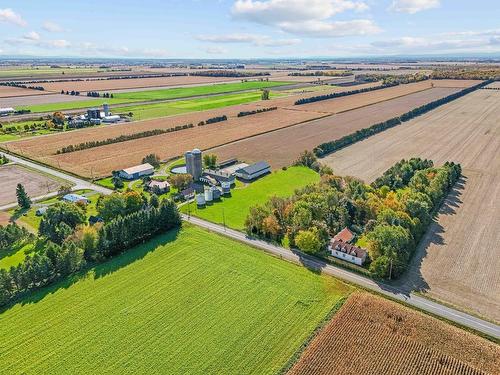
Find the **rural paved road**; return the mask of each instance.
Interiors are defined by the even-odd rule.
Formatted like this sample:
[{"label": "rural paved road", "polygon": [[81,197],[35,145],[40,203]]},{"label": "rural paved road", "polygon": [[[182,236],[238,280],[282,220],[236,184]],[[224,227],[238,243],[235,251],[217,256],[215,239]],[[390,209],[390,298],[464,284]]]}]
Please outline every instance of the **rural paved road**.
[{"label": "rural paved road", "polygon": [[325,274],[333,276],[406,303],[417,308],[496,338],[500,338],[500,326],[463,312],[459,311],[423,297],[405,292],[396,287],[387,285],[373,280],[355,273],[326,263],[314,257],[302,253],[298,251],[292,251],[269,243],[264,241],[248,237],[246,234],[191,216],[183,214],[183,219],[188,222],[253,246],[259,248],[280,258],[305,267],[319,271]]},{"label": "rural paved road", "polygon": [[[221,234],[263,250],[275,256],[293,263],[307,267],[352,283],[403,302],[427,312],[496,338],[500,340],[500,326],[420,296],[403,291],[396,287],[377,282],[373,280],[355,273],[326,263],[316,258],[297,251],[293,251],[271,244],[267,242],[249,237],[244,233],[188,215],[182,214],[183,220],[217,233]],[[112,190],[91,183],[87,181],[6,153],[0,152],[0,155],[4,154],[12,161],[66,180],[83,189],[90,189],[105,194],[111,194]]]}]

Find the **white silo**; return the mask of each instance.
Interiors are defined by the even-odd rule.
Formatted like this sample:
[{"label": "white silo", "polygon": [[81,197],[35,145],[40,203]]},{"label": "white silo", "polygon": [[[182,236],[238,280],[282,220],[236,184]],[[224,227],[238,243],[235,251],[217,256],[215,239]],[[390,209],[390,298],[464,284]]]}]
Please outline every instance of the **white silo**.
[{"label": "white silo", "polygon": [[231,183],[228,181],[222,181],[221,184],[222,189],[222,193],[225,195],[230,194],[230,189]]},{"label": "white silo", "polygon": [[197,194],[196,197],[197,206],[200,207],[204,206],[206,203],[204,194]]},{"label": "white silo", "polygon": [[109,106],[109,104],[108,103],[104,103],[103,106],[104,115],[106,116],[106,117],[110,115]]},{"label": "white silo", "polygon": [[211,202],[213,199],[213,193],[211,189],[209,188],[207,189],[205,189],[204,193],[205,201],[207,202]]}]

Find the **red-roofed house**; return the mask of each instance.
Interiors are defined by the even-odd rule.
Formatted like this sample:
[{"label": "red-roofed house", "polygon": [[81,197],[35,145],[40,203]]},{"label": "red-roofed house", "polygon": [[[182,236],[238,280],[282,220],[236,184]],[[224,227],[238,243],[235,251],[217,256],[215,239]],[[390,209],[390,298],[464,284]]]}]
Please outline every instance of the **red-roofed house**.
[{"label": "red-roofed house", "polygon": [[343,229],[333,237],[333,240],[340,241],[345,243],[349,243],[353,240],[354,236],[354,234],[346,227]]},{"label": "red-roofed house", "polygon": [[366,261],[367,253],[364,249],[358,247],[348,243],[338,240],[332,239],[328,247],[328,249],[332,256],[333,256],[358,265],[362,265]]}]

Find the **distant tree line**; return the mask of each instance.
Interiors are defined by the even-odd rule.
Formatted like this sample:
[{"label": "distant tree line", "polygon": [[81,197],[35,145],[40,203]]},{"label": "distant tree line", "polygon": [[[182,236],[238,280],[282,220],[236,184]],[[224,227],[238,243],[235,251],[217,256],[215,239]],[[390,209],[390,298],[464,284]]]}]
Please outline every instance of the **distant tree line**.
[{"label": "distant tree line", "polygon": [[221,115],[223,116],[218,116],[210,118],[204,121],[200,121],[198,124],[198,126],[202,126],[214,123],[225,121],[228,119],[226,115]]},{"label": "distant tree line", "polygon": [[20,82],[15,82],[12,81],[8,82],[0,82],[0,86],[5,86],[22,88],[36,90],[40,91],[44,91],[45,90],[43,86],[29,86],[24,83]]},{"label": "distant tree line", "polygon": [[88,264],[104,261],[112,257],[148,240],[154,236],[172,229],[181,225],[181,219],[176,206],[172,201],[164,200],[155,207],[150,205],[135,212],[115,218],[101,226],[80,226],[73,233],[68,235],[61,244],[57,244],[46,238],[40,238],[38,247],[42,248],[33,255],[28,255],[24,261],[17,266],[13,266],[8,270],[0,269],[0,305],[4,305],[20,295],[37,289],[50,284],[82,269]]},{"label": "distant tree line", "polygon": [[324,71],[304,72],[293,72],[288,74],[288,76],[321,76],[336,77],[340,77],[351,76],[353,73],[350,71],[339,71],[335,70],[333,71]]},{"label": "distant tree line", "polygon": [[421,73],[407,74],[382,74],[377,73],[373,74],[364,74],[356,75],[356,80],[362,82],[376,82],[380,81],[384,84],[405,84],[418,82],[426,80],[430,78],[428,74]]},{"label": "distant tree line", "polygon": [[353,95],[366,92],[374,91],[398,85],[398,83],[393,83],[389,84],[385,84],[380,86],[370,87],[342,92],[338,92],[306,98],[299,99],[293,104],[300,105],[326,100],[347,96]]},{"label": "distant tree line", "polygon": [[445,97],[418,107],[398,117],[392,118],[381,123],[378,123],[367,128],[362,129],[336,140],[324,143],[314,148],[314,152],[316,156],[321,157],[376,134],[385,130],[401,124],[445,104],[483,87],[491,83],[493,81],[486,81]]},{"label": "distant tree line", "polygon": [[431,77],[433,79],[438,79],[479,80],[500,80],[500,68],[481,68],[473,67],[471,68],[442,69],[436,69],[432,72]]},{"label": "distant tree line", "polygon": [[108,98],[112,98],[114,97],[112,93],[102,93],[102,94],[96,91],[90,91],[85,94],[89,97],[99,97]]},{"label": "distant tree line", "polygon": [[277,107],[268,107],[270,108],[265,108],[248,111],[242,111],[238,113],[237,117],[242,117],[255,114],[271,111],[277,110]]},{"label": "distant tree line", "polygon": [[236,78],[247,77],[270,76],[270,72],[245,72],[230,70],[205,70],[207,71],[202,71],[190,72],[189,75],[194,76],[220,77],[238,77]]}]

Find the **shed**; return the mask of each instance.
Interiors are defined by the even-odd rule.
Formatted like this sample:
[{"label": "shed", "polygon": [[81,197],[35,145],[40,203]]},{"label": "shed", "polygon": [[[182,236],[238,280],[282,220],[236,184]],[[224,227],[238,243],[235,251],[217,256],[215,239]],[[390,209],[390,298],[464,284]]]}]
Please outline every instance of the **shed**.
[{"label": "shed", "polygon": [[146,164],[143,164],[128,168],[119,171],[119,176],[124,179],[131,180],[137,179],[143,176],[151,175],[154,174],[154,167],[148,163],[144,163]]},{"label": "shed", "polygon": [[270,172],[270,165],[265,161],[261,161],[243,168],[241,168],[235,171],[235,175],[239,178],[248,181],[250,181]]},{"label": "shed", "polygon": [[89,203],[89,199],[86,197],[82,195],[71,193],[69,194],[64,195],[62,199],[67,202],[71,203],[84,202],[85,204]]}]

